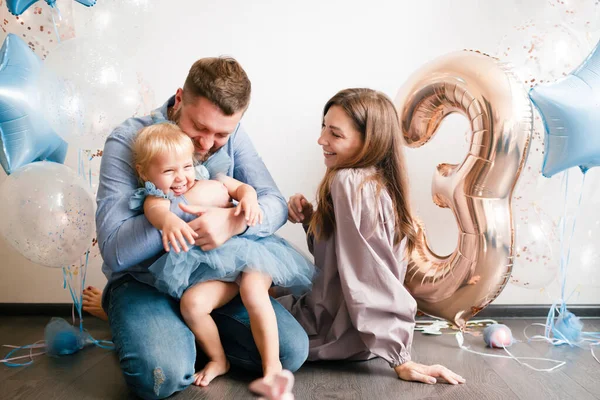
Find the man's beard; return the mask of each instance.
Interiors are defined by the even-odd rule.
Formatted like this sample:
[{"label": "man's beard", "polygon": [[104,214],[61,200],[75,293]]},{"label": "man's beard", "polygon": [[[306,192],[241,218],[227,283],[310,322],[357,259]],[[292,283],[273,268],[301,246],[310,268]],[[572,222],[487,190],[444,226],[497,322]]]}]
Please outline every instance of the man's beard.
[{"label": "man's beard", "polygon": [[201,164],[207,161],[209,157],[213,154],[214,154],[214,151],[211,149],[208,153],[204,154],[194,153],[194,158],[196,161],[197,162]]},{"label": "man's beard", "polygon": [[[168,119],[172,122],[178,125],[181,117],[181,113],[182,107],[181,106],[175,111],[172,107],[170,112],[168,112]],[[201,154],[194,151],[194,158],[197,162],[201,164],[205,162],[216,150],[212,149],[205,154]],[[194,149],[196,149],[196,144],[194,141]]]}]

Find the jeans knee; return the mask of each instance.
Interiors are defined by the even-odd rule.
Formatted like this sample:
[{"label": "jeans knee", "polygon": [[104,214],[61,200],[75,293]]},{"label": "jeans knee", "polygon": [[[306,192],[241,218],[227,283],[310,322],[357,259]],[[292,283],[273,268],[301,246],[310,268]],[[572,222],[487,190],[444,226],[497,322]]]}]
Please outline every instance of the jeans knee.
[{"label": "jeans knee", "polygon": [[294,335],[294,340],[282,341],[283,346],[280,346],[280,359],[283,368],[295,372],[304,364],[308,357],[309,349],[309,342],[308,335],[302,330],[301,334]]},{"label": "jeans knee", "polygon": [[143,399],[164,399],[179,391],[183,390],[191,384],[194,371],[193,363],[189,366],[180,360],[160,361],[154,360],[153,362],[148,360],[140,370],[136,371],[128,371],[123,367],[125,378],[128,385],[134,393]]}]

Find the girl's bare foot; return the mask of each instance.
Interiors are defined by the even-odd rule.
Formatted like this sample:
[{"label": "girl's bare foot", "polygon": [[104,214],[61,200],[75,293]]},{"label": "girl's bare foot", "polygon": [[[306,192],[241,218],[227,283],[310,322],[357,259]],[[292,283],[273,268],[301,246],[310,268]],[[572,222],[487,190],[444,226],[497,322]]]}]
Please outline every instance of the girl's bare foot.
[{"label": "girl's bare foot", "polygon": [[101,304],[102,300],[102,292],[100,289],[90,286],[83,290],[83,300],[82,302],[83,310],[89,313],[94,316],[103,320],[108,321],[108,317],[103,309]]},{"label": "girl's bare foot", "polygon": [[264,378],[268,380],[272,377],[282,372],[282,365],[278,358],[275,362],[269,364],[263,365],[263,372]]},{"label": "girl's bare foot", "polygon": [[208,385],[212,380],[218,376],[223,375],[230,369],[230,365],[227,359],[222,360],[213,360],[209,361],[203,369],[195,374],[195,379],[194,383],[195,385],[204,387]]},{"label": "girl's bare foot", "polygon": [[265,377],[254,381],[250,384],[249,389],[252,392],[270,400],[293,400],[294,396],[292,393],[294,382],[294,376],[289,370],[283,370],[275,375],[265,376]]}]

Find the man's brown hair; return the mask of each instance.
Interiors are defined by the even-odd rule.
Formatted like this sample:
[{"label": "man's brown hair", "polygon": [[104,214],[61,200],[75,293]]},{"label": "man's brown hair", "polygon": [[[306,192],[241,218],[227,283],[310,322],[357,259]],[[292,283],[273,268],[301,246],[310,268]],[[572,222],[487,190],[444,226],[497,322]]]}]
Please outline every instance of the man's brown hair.
[{"label": "man's brown hair", "polygon": [[198,97],[203,97],[219,107],[225,115],[230,116],[240,111],[244,111],[248,107],[250,100],[251,88],[251,84],[246,73],[238,62],[232,57],[221,56],[217,57],[203,58],[195,62],[190,69],[183,88],[183,102],[192,102]]}]

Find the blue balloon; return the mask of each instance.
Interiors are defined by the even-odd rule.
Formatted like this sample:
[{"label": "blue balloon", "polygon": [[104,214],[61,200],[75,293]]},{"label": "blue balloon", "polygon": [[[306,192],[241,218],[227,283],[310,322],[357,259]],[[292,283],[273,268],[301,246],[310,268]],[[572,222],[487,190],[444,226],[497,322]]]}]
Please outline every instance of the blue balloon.
[{"label": "blue balloon", "polygon": [[68,145],[49,125],[42,116],[39,101],[40,97],[38,85],[38,79],[42,65],[40,60],[27,45],[20,38],[13,34],[8,34],[0,50],[0,163],[8,175],[15,170],[34,161],[50,161],[63,163],[67,152]]},{"label": "blue balloon", "polygon": [[600,42],[582,64],[573,72],[567,76],[550,84],[534,86],[530,92],[530,97],[542,116],[545,128],[545,149],[542,173],[546,178],[571,167],[579,166],[584,173],[590,168],[600,165]]},{"label": "blue balloon", "polygon": [[[22,14],[25,11],[32,5],[39,0],[7,0],[7,7],[12,14],[17,16]],[[83,5],[90,7],[96,4],[96,0],[74,0]],[[56,6],[56,0],[45,0],[48,5],[53,8]]]}]

